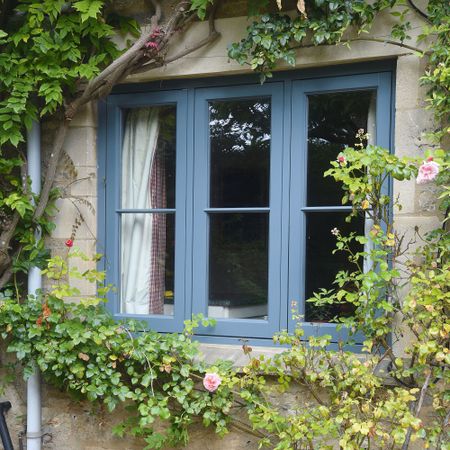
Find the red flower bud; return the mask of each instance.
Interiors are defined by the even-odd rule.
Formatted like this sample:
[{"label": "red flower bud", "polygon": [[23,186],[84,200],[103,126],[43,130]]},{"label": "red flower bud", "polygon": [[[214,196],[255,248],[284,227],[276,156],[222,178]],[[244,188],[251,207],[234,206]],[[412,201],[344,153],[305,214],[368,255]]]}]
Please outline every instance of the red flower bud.
[{"label": "red flower bud", "polygon": [[425,160],[428,162],[433,161],[434,158],[431,156],[430,156]]},{"label": "red flower bud", "polygon": [[71,248],[73,245],[73,240],[71,239],[69,239],[65,241],[65,245],[69,248]]}]

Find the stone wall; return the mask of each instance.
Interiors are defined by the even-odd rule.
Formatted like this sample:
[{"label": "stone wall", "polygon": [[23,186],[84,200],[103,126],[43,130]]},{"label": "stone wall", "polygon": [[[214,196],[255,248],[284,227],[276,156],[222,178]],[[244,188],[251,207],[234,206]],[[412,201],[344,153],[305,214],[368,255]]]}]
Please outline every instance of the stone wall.
[{"label": "stone wall", "polygon": [[[397,58],[397,68],[395,92],[395,150],[398,155],[418,156],[428,145],[421,133],[433,129],[432,114],[424,109],[424,89],[420,87],[419,81],[427,62],[418,58],[403,48],[372,42],[359,42],[352,45],[351,50],[344,47],[327,47],[302,49],[298,56],[297,69],[387,58]],[[59,212],[56,218],[56,229],[50,242],[53,253],[64,254],[67,250],[63,243],[71,235],[74,224],[81,215],[83,219],[76,230],[76,245],[88,253],[96,251],[96,212],[97,170],[96,152],[97,118],[95,105],[88,105],[72,122],[64,147],[75,167],[76,181],[69,173],[68,163],[61,165],[59,172],[59,183],[64,189],[66,197],[58,201]],[[111,437],[111,427],[125,414],[119,411],[112,414],[92,410],[90,405],[73,401],[64,394],[43,385],[43,419],[44,431],[51,434],[51,438],[46,438],[44,448],[62,450],[85,450],[142,449],[142,442],[127,439],[122,440]],[[239,40],[244,34],[247,21],[245,17],[218,19],[217,27],[222,37],[208,48],[203,48],[179,61],[147,74],[131,77],[130,81],[139,82],[157,79],[217,75],[248,72],[248,70],[229,60],[225,53],[228,43]],[[404,209],[395,212],[396,229],[411,235],[416,224],[424,231],[435,227],[438,223],[433,186],[419,186],[413,181],[394,184],[394,194],[399,196]],[[191,449],[257,449],[255,437],[235,431],[222,440],[215,437],[212,430],[193,429]],[[25,403],[25,386],[18,375],[14,383],[9,384],[5,396],[13,402],[13,410],[7,417],[17,447],[17,434],[24,429],[26,408]],[[189,34],[180,38],[174,51],[188,46],[207,33],[207,23],[195,23]],[[207,357],[213,355],[236,359],[240,351],[236,346],[211,346],[204,346]],[[378,37],[385,36],[393,17],[386,15],[375,22],[371,36]],[[47,159],[53,132],[52,124],[43,124],[42,142]],[[91,287],[74,280],[84,296],[94,294]],[[418,34],[422,24],[417,17],[411,17],[413,24],[412,34]],[[407,335],[396,342],[396,352],[401,355]],[[229,15],[224,9],[222,16]],[[281,64],[280,69],[288,68]]]}]

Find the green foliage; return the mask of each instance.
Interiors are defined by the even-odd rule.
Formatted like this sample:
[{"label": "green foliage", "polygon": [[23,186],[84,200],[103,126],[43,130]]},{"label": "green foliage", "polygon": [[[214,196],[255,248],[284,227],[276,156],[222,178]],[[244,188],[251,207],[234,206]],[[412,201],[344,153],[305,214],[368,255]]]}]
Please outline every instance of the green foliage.
[{"label": "green foliage", "polygon": [[[383,190],[388,177],[403,181],[417,174],[417,162],[397,158],[377,146],[347,148],[327,172],[343,185],[346,202],[353,202],[352,215],[363,213],[371,218],[373,225],[368,236],[343,235],[336,230],[337,250],[347,252],[355,267],[354,273],[339,273],[336,278],[336,290],[318,293],[313,300],[316,304],[349,302],[356,306],[354,316],[340,321],[349,331],[366,333],[365,357],[342,350],[352,340],[341,342],[337,351],[330,350],[330,336],[310,337],[306,342],[300,326],[293,335],[283,332],[274,337],[275,342],[288,348],[272,358],[252,358],[250,346],[242,347],[251,360],[238,375],[228,362],[217,360],[211,368],[201,361],[197,343],[191,340],[197,326],[214,324],[199,315],[186,323],[182,334],[160,334],[135,321],[116,321],[103,309],[103,297],[86,298],[71,304],[66,299],[80,294],[66,279],[79,278],[99,285],[99,295],[103,295],[112,287],[103,285],[105,275],[94,268],[81,272],[61,257],[51,258],[43,272],[51,284],[50,291],[30,298],[24,303],[9,297],[0,300],[0,334],[8,342],[8,351],[15,353],[27,376],[36,362],[47,381],[81,398],[103,403],[111,411],[122,403],[129,411],[127,420],[114,429],[119,436],[132,435],[143,438],[148,449],[187,444],[189,436],[189,426],[199,421],[223,436],[234,419],[235,406],[244,408],[250,426],[261,439],[259,444],[276,449],[332,449],[334,440],[345,450],[358,450],[362,448],[408,449],[409,442],[419,441],[426,448],[445,449],[448,442],[445,427],[450,405],[449,376],[450,290],[449,236],[443,229],[430,234],[413,258],[405,259],[404,239],[394,231],[390,211],[391,204]],[[408,359],[395,357],[392,347],[400,332],[395,321],[399,314],[403,317],[402,330],[409,329],[416,337],[405,349]],[[217,373],[223,381],[214,393],[207,392],[200,383],[207,372]],[[449,165],[445,154],[438,151],[434,155],[443,179]],[[75,248],[67,256],[95,263],[100,255],[89,258]],[[369,246],[362,254],[352,254],[352,239]],[[424,419],[421,409],[425,396],[431,399],[432,408]],[[302,398],[286,410],[285,398]],[[386,386],[382,367],[391,378],[391,387]],[[361,255],[368,264],[368,269],[358,266]]]},{"label": "green foliage", "polygon": [[15,147],[24,140],[24,126],[29,127],[33,119],[49,113],[53,113],[72,95],[76,92],[81,81],[90,79],[97,74],[99,70],[119,55],[119,51],[111,39],[116,30],[101,16],[105,3],[99,0],[65,1],[46,0],[37,2],[29,1],[20,1],[0,35],[0,90],[1,94],[0,111],[1,146],[10,145]]},{"label": "green foliage", "polygon": [[[37,221],[33,218],[35,198],[30,195],[28,181],[23,171],[24,161],[22,157],[12,156],[10,151],[0,158],[0,233],[9,232],[13,225],[13,216],[16,211],[20,219],[14,231],[14,237],[16,242],[21,244],[21,251],[15,255],[12,262],[14,272],[27,272],[33,265],[41,267],[48,255],[44,242],[34,230],[39,227],[40,232],[46,234],[50,233],[54,227],[53,223],[49,220],[49,216],[53,211],[52,203],[49,204],[43,217]],[[55,199],[53,194],[51,200]]]},{"label": "green foliage", "polygon": [[206,15],[206,9],[207,11],[208,4],[212,4],[214,0],[192,0],[191,3],[191,10],[197,12],[198,16],[201,20],[205,19]]},{"label": "green foliage", "polygon": [[[238,43],[231,44],[228,55],[242,65],[249,64],[252,69],[260,73],[263,80],[270,76],[279,61],[283,60],[291,65],[295,64],[295,49],[305,43],[309,45],[337,44],[341,42],[344,34],[351,27],[356,27],[358,34],[367,32],[377,14],[386,9],[394,7],[398,2],[394,0],[378,0],[374,2],[367,2],[363,0],[351,1],[343,0],[331,2],[321,0],[306,2],[306,9],[304,13],[295,17],[281,14],[265,14],[247,28],[247,36]],[[393,31],[394,37],[402,41],[407,37],[406,32],[410,25],[406,20],[404,14],[399,13],[400,15]]]},{"label": "green foliage", "polygon": [[432,0],[428,2],[427,10],[430,24],[423,28],[423,33],[419,36],[419,40],[432,38],[430,52],[429,65],[422,79],[423,84],[429,88],[427,102],[428,100],[428,107],[433,110],[438,123],[443,128],[435,133],[435,138],[438,140],[450,132],[449,122],[450,116],[450,10],[450,3],[444,0]]},{"label": "green foliage", "polygon": [[[243,388],[241,395],[247,402],[250,420],[254,428],[269,432],[270,436],[264,439],[262,443],[276,450],[301,449],[334,449],[333,440],[338,441],[341,449],[356,450],[363,448],[397,448],[404,440],[409,427],[419,430],[423,423],[410,412],[408,405],[418,390],[401,388],[386,389],[381,378],[373,373],[379,360],[375,357],[362,358],[350,352],[326,350],[331,340],[329,335],[318,338],[311,337],[306,343],[303,339],[303,331],[299,327],[293,336],[283,332],[273,338],[277,343],[290,345],[289,349],[268,360],[261,358],[252,359],[241,381]],[[285,403],[268,400],[277,396],[282,398],[284,393],[304,400],[299,404],[293,404],[287,414],[284,410]],[[269,376],[276,377],[276,383],[265,382]]]},{"label": "green foliage", "polygon": [[[25,139],[25,130],[31,126],[32,121],[46,115],[58,113],[64,104],[70,102],[82,85],[95,76],[104,67],[121,53],[111,38],[117,31],[109,22],[119,25],[125,32],[136,22],[123,18],[118,22],[117,17],[107,11],[103,0],[59,1],[49,0],[42,1],[22,0],[4,6],[7,10],[1,15],[0,30],[0,234],[5,242],[2,257],[8,252],[8,258],[2,258],[0,274],[8,273],[10,267],[15,272],[26,271],[33,266],[41,267],[47,255],[42,239],[54,228],[49,218],[55,211],[53,205],[58,192],[52,191],[44,216],[34,219],[34,212],[38,199],[32,197],[26,177],[26,168],[22,145]],[[14,3],[15,9],[8,10]],[[16,222],[15,213],[20,217]],[[8,237],[12,229],[12,238]]]},{"label": "green foliage", "polygon": [[[342,183],[345,192],[343,203],[351,202],[353,207],[352,216],[363,213],[373,224],[368,236],[343,236],[337,231],[337,251],[347,252],[350,261],[355,263],[355,271],[351,273],[343,272],[338,273],[335,280],[336,290],[317,293],[311,301],[317,305],[347,302],[355,306],[354,316],[338,320],[352,331],[363,331],[366,336],[365,349],[374,354],[390,358],[392,367],[390,374],[400,385],[415,389],[433,400],[433,419],[417,428],[411,423],[407,426],[418,431],[415,435],[410,432],[409,439],[414,436],[424,439],[427,448],[432,445],[444,449],[445,424],[450,408],[449,374],[450,290],[450,263],[449,259],[450,237],[445,228],[433,231],[424,238],[416,231],[415,241],[408,241],[404,235],[398,233],[392,220],[391,199],[383,192],[387,182],[392,179],[400,181],[411,179],[417,172],[416,165],[422,162],[397,157],[378,147],[361,145],[358,149],[347,148],[325,174]],[[432,156],[428,151],[428,158],[438,165],[440,173],[434,178],[438,185],[448,182],[450,162],[449,154],[437,149]],[[409,357],[407,362],[393,356],[392,346],[406,331],[415,337],[404,350]],[[349,244],[353,240],[366,244],[366,251],[354,255]],[[422,399],[414,398],[413,404],[417,420],[420,412]],[[357,265],[361,256],[365,259],[366,268]],[[410,246],[420,243],[416,251],[411,253]],[[397,322],[401,316],[401,326]]]},{"label": "green foliage", "polygon": [[[407,34],[411,27],[408,17],[412,5],[401,0],[379,0],[372,2],[361,0],[354,1],[340,0],[329,2],[321,0],[305,2],[305,10],[295,17],[281,14],[264,14],[248,27],[246,37],[239,42],[230,45],[228,55],[242,65],[247,64],[254,70],[260,73],[262,81],[271,76],[279,61],[284,61],[290,65],[295,65],[296,51],[303,46],[334,45],[341,43],[348,45],[352,40],[365,39],[364,34],[368,32],[375,18],[380,12],[388,10],[396,20],[391,29],[391,42],[401,45],[412,38]],[[438,141],[449,133],[450,103],[450,6],[447,0],[431,0],[427,4],[422,32],[419,36],[417,43],[431,38],[431,45],[426,53],[418,51],[418,57],[429,57],[428,67],[422,79],[423,84],[429,88],[427,102],[434,112],[440,128],[432,134]],[[259,6],[253,2],[249,2],[252,15],[267,7],[267,2],[262,2]],[[353,37],[343,36],[353,29]],[[412,8],[412,14],[418,13]]]},{"label": "green foliage", "polygon": [[[77,295],[77,290],[64,281],[68,276],[99,283],[103,283],[104,273],[93,269],[80,273],[77,269],[69,268],[67,261],[59,256],[49,260],[44,275],[53,283],[49,293],[42,292],[23,303],[18,303],[16,299],[6,298],[0,300],[0,334],[8,342],[8,351],[15,353],[26,375],[33,371],[33,363],[37,364],[47,381],[77,396],[104,403],[109,411],[113,411],[119,403],[125,403],[129,412],[127,421],[116,427],[115,432],[120,436],[129,434],[142,437],[147,444],[146,448],[163,448],[168,445],[186,444],[188,440],[187,428],[196,418],[200,418],[206,426],[213,426],[218,434],[223,435],[230,420],[229,412],[233,402],[232,379],[233,374],[228,363],[219,361],[215,367],[209,367],[199,359],[198,344],[191,340],[191,333],[201,320],[206,326],[212,324],[199,316],[186,323],[186,332],[179,334],[162,334],[146,329],[145,324],[132,321],[116,322],[102,305],[104,298],[86,298],[76,303],[64,301],[65,297]],[[216,392],[210,393],[200,385],[205,372],[214,372],[222,375],[222,382]],[[77,249],[69,252],[69,257],[91,260]],[[103,286],[102,293],[106,293],[108,286]],[[95,254],[93,263],[99,258]],[[166,427],[161,431],[161,424]]]},{"label": "green foliage", "polygon": [[[54,227],[48,219],[50,210],[37,223],[33,217],[35,197],[30,196],[20,151],[25,129],[39,116],[53,114],[74,97],[82,85],[120,54],[111,38],[117,26],[123,31],[137,31],[137,24],[107,11],[104,0],[42,1],[22,0],[0,31],[0,228],[4,231],[15,212],[20,218],[14,239],[22,244],[20,253],[15,255],[14,270],[26,272],[31,266],[47,264],[44,273],[51,285],[49,292],[40,292],[24,301],[7,292],[0,299],[0,332],[10,351],[15,353],[27,377],[36,363],[47,380],[78,397],[105,404],[111,412],[121,403],[129,409],[128,419],[114,430],[119,436],[132,435],[142,437],[148,449],[187,444],[189,426],[199,420],[222,436],[234,418],[234,407],[246,407],[249,423],[262,439],[260,443],[277,449],[330,449],[335,438],[343,450],[380,447],[406,449],[410,441],[419,440],[424,448],[449,449],[447,431],[450,401],[449,382],[450,347],[449,236],[443,228],[422,238],[417,232],[415,238],[420,244],[415,254],[408,253],[411,243],[396,231],[392,219],[392,200],[383,188],[391,180],[404,181],[416,176],[418,161],[398,158],[377,146],[363,146],[364,134],[356,147],[346,149],[327,173],[344,186],[343,204],[352,204],[352,216],[363,214],[373,222],[368,236],[336,234],[336,251],[344,251],[355,265],[354,272],[338,272],[334,290],[318,292],[311,301],[319,305],[349,303],[355,306],[355,316],[337,320],[351,333],[366,333],[364,348],[369,353],[365,358],[340,350],[331,352],[327,335],[305,341],[300,327],[292,336],[282,332],[273,339],[288,348],[274,358],[253,358],[247,345],[243,351],[251,357],[249,363],[238,376],[228,362],[218,361],[210,368],[200,360],[198,347],[192,336],[199,324],[207,325],[211,322],[200,316],[186,323],[182,334],[159,334],[134,321],[116,322],[103,307],[104,296],[111,287],[104,285],[104,273],[91,269],[81,272],[59,256],[48,260],[44,244],[36,229],[47,235]],[[268,77],[280,59],[295,64],[295,46],[333,44],[345,41],[344,34],[352,26],[358,34],[367,32],[378,12],[395,7],[392,37],[400,43],[408,39],[407,4],[393,0],[327,2],[314,0],[301,7],[299,17],[265,14],[248,28],[248,37],[230,47],[229,56]],[[440,138],[448,132],[449,102],[449,3],[443,0],[431,0],[426,8],[430,24],[425,26],[419,40],[433,37],[428,68],[422,80],[429,88],[429,105],[444,128],[435,135]],[[440,172],[435,181],[440,187],[441,210],[447,220],[450,201],[448,154],[441,150],[426,154],[439,164]],[[80,294],[67,280],[76,278],[98,284],[98,297],[85,298],[73,304],[66,300]],[[415,336],[405,350],[407,358],[396,358],[391,347],[405,330]],[[213,394],[205,390],[201,383],[206,372],[218,373],[223,382]],[[280,400],[284,394],[305,397],[305,402],[286,409]],[[210,0],[192,0],[191,9],[204,19]],[[249,14],[259,14],[270,2],[249,1]],[[74,248],[67,256],[95,264],[99,255],[89,258]],[[390,362],[388,370],[392,387],[388,387],[379,371],[385,360]],[[425,420],[420,408],[426,398],[432,409]],[[365,245],[364,252],[352,253],[353,240]],[[358,265],[362,257],[366,267]]]}]

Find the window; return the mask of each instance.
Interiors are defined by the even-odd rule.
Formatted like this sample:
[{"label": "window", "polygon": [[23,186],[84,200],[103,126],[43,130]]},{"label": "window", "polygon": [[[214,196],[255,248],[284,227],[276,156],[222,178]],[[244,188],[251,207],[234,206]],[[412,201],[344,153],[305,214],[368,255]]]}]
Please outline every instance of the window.
[{"label": "window", "polygon": [[323,71],[287,72],[262,85],[253,77],[166,82],[162,85],[123,86],[101,104],[99,141],[100,201],[99,224],[108,279],[118,290],[110,295],[109,306],[116,317],[132,317],[147,320],[150,327],[166,332],[181,330],[185,319],[197,312],[215,318],[218,325],[198,330],[205,340],[227,342],[246,337],[256,343],[263,343],[279,330],[293,327],[292,308],[304,317],[306,334],[315,334],[323,331],[340,339],[331,317],[352,314],[350,306],[316,308],[305,301],[318,288],[330,288],[334,275],[349,264],[339,254],[330,255],[336,241],[329,231],[335,227],[345,231],[356,230],[362,234],[367,226],[363,218],[346,223],[344,219],[350,207],[342,206],[339,185],[321,176],[345,145],[353,145],[358,128],[369,130],[373,142],[389,148],[391,132],[391,88],[393,68],[390,62],[331,69],[326,77]]}]

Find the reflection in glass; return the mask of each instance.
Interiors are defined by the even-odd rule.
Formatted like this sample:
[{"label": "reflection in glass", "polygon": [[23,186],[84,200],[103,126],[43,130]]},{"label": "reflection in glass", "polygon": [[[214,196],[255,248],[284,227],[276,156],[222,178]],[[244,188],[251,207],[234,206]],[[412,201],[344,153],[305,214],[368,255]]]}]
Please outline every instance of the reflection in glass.
[{"label": "reflection in glass", "polygon": [[[321,288],[328,289],[336,287],[333,282],[339,270],[356,271],[356,265],[349,262],[346,252],[340,252],[332,253],[336,245],[336,238],[330,231],[336,227],[342,235],[347,236],[353,231],[358,235],[364,235],[364,219],[360,217],[354,218],[351,223],[345,222],[346,213],[327,212],[321,213],[314,212],[306,214],[306,278],[305,299],[311,298],[314,292],[319,292]],[[306,301],[305,321],[328,322],[336,316],[344,317],[351,315],[353,311],[352,306],[348,304],[338,305],[329,305],[318,307]],[[351,250],[355,252],[363,250],[363,245],[353,242]]]},{"label": "reflection in glass", "polygon": [[175,166],[176,144],[176,107],[172,105],[131,109],[126,112],[122,153],[122,181],[121,202],[122,208],[146,209],[155,208],[175,208]]},{"label": "reflection in glass", "polygon": [[353,92],[343,92],[312,95],[308,95],[308,153],[307,202],[308,206],[323,206],[340,205],[343,194],[341,188],[332,178],[323,176],[324,172],[330,168],[330,161],[336,160],[339,153],[347,146],[353,147],[356,141],[356,135],[359,129],[373,132],[371,124],[374,115],[375,91],[355,91]]},{"label": "reflection in glass", "polygon": [[172,315],[174,300],[174,266],[175,244],[175,214],[171,213],[166,214],[148,213],[133,214],[129,213],[121,215],[121,286],[122,312],[136,314],[157,314]]},{"label": "reflection in glass", "polygon": [[266,98],[246,99],[227,101],[214,101],[209,103],[210,123],[210,140],[211,162],[210,189],[210,207],[253,207],[269,205],[269,183],[271,128],[271,114],[270,99]]},{"label": "reflection in glass", "polygon": [[265,213],[230,213],[224,214],[210,214],[209,282],[209,305],[208,316],[219,318],[265,318],[267,314],[268,278],[268,241],[269,215]]}]

